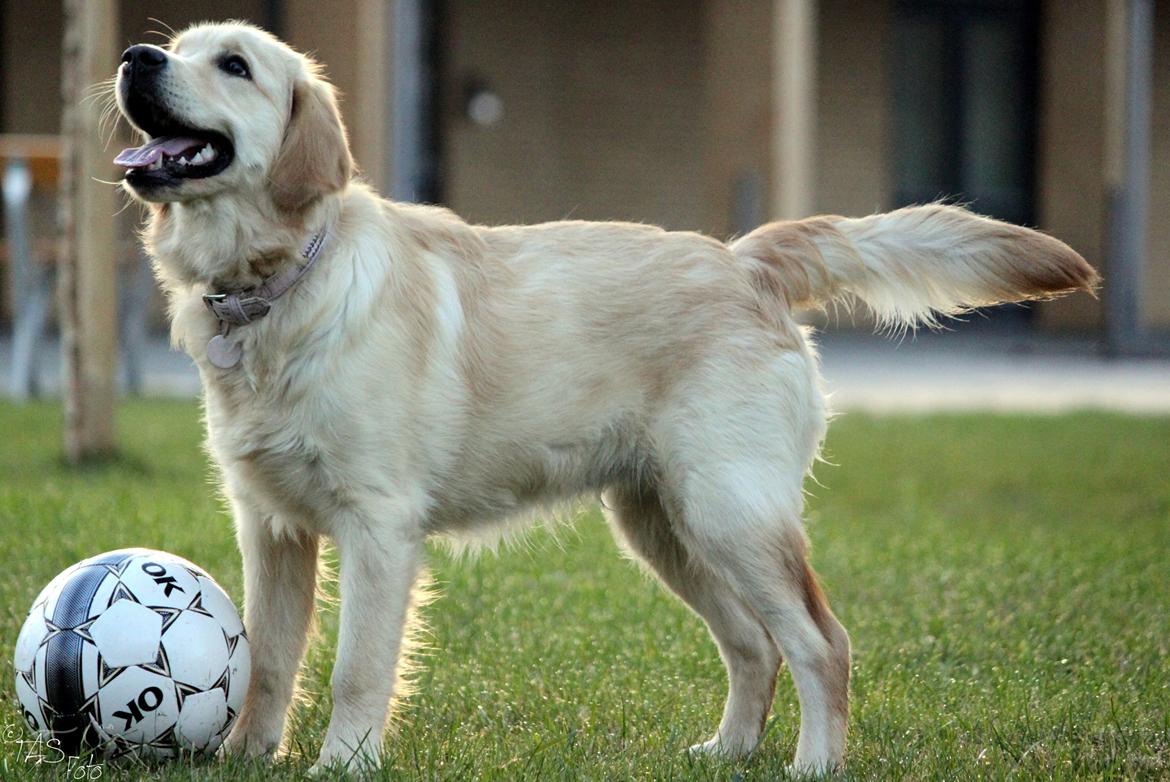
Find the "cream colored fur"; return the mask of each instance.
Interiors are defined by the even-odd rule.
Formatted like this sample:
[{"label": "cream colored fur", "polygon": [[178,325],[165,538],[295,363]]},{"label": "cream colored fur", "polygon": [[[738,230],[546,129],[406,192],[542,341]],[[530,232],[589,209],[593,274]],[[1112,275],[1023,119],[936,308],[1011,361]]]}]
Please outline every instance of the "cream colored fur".
[{"label": "cream colored fur", "polygon": [[[164,192],[135,192],[152,207],[145,238],[170,301],[174,340],[192,355],[202,376],[209,447],[232,507],[245,564],[246,619],[255,661],[246,705],[228,742],[229,751],[268,755],[279,747],[311,616],[319,540],[331,537],[340,555],[341,631],[333,677],[333,713],[317,766],[377,762],[412,598],[429,535],[467,536],[548,501],[599,493],[621,541],[707,622],[729,671],[729,698],[716,734],[694,750],[747,753],[760,738],[783,653],[795,680],[802,710],[795,768],[824,771],[844,762],[850,646],[806,563],[801,487],[826,429],[826,410],[815,355],[791,313],[845,293],[864,298],[890,319],[917,320],[960,307],[1090,286],[1095,275],[1074,252],[1053,239],[950,207],[930,206],[856,220],[825,218],[766,226],[728,247],[713,238],[634,224],[569,222],[523,227],[473,227],[444,209],[388,202],[354,178],[331,91],[308,60],[256,29],[239,25],[206,25],[185,32],[170,45],[165,89],[170,109],[187,124],[225,134],[235,144],[237,158],[223,174]],[[296,260],[297,248],[324,225],[331,236],[317,265],[265,318],[232,332],[244,349],[242,365],[226,370],[209,365],[204,347],[219,327],[200,300],[201,293],[250,286]],[[214,58],[227,50],[247,59],[254,81],[235,80],[216,69]]]}]

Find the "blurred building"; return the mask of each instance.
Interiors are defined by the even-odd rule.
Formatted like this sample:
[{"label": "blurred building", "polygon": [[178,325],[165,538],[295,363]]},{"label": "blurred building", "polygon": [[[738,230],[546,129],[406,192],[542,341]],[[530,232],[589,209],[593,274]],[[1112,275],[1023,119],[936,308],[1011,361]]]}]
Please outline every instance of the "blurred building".
[{"label": "blurred building", "polygon": [[[146,32],[206,19],[245,18],[266,27],[321,60],[345,97],[344,109],[359,164],[383,192],[445,203],[472,221],[499,223],[575,218],[637,220],[728,236],[770,219],[823,212],[859,215],[941,197],[957,197],[978,211],[1049,230],[1082,252],[1110,280],[1122,267],[1109,232],[1120,194],[1128,186],[1122,161],[1130,120],[1121,97],[1134,74],[1125,65],[1136,43],[1125,36],[1124,3],[1095,0],[464,0],[185,0],[181,2],[121,1],[122,44],[153,40]],[[61,10],[58,4],[0,0],[0,133],[55,133],[59,127]],[[1170,331],[1170,182],[1170,6],[1160,3],[1153,21],[1153,61],[1142,76],[1153,85],[1145,249],[1134,286],[1145,331]],[[1105,327],[1105,302],[1079,296],[994,315],[1010,328],[1094,333]]]}]

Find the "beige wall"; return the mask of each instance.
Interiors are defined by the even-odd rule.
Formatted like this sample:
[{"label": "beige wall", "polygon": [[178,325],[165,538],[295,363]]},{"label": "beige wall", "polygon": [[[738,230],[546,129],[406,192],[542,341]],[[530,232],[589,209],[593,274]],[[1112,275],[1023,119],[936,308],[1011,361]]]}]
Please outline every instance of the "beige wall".
[{"label": "beige wall", "polygon": [[1154,73],[1153,136],[1151,167],[1151,189],[1147,259],[1143,303],[1148,325],[1156,329],[1170,329],[1170,217],[1170,108],[1170,3],[1155,3],[1156,15],[1156,31]]},{"label": "beige wall", "polygon": [[891,207],[889,112],[891,100],[885,44],[888,38],[891,19],[891,3],[886,0],[820,0],[817,89],[818,96],[817,211],[859,217]]},{"label": "beige wall", "polygon": [[[716,236],[724,237],[754,226],[736,225],[745,218],[736,212],[756,212],[756,223],[769,219],[770,136],[772,124],[772,91],[768,64],[771,60],[770,32],[772,21],[771,4],[753,0],[708,0],[706,4],[704,94],[706,121],[704,203],[707,213],[707,229]],[[737,199],[756,200],[755,208],[737,207]]]},{"label": "beige wall", "polygon": [[0,68],[3,72],[3,116],[5,132],[26,133],[58,133],[60,124],[61,66],[61,51],[63,32],[62,2],[30,2],[19,0],[3,0],[0,11],[3,16],[3,36],[0,42]]},{"label": "beige wall", "polygon": [[[1107,121],[1110,110],[1107,81],[1107,4],[1096,0],[1050,0],[1044,5],[1041,62],[1041,111],[1038,177],[1039,225],[1071,244],[1102,272],[1106,287],[1109,283],[1108,246],[1108,172]],[[1142,293],[1146,327],[1160,331],[1170,327],[1170,224],[1164,216],[1170,211],[1170,6],[1160,3],[1156,5],[1156,43],[1154,73],[1153,133],[1147,255]],[[1050,330],[1084,330],[1102,327],[1103,304],[1087,296],[1074,296],[1040,305],[1041,325]]]},{"label": "beige wall", "polygon": [[[817,28],[816,86],[815,211],[862,215],[890,206],[888,89],[885,43],[890,20],[889,0],[820,0]],[[773,106],[770,78],[772,13],[771,4],[752,0],[706,0],[707,95],[709,164],[708,202],[721,234],[732,231],[735,180],[754,172],[768,179]],[[769,200],[765,194],[765,220]]]},{"label": "beige wall", "polygon": [[368,105],[370,98],[380,97],[369,93],[381,91],[381,82],[372,90],[360,71],[362,60],[358,45],[360,34],[369,34],[369,30],[359,30],[359,20],[364,20],[367,9],[372,3],[367,0],[332,0],[326,15],[327,23],[323,23],[323,3],[319,0],[285,0],[283,37],[296,49],[310,54],[325,67],[326,75],[339,91],[343,118],[348,128],[356,162],[362,171],[375,174],[381,167],[382,159],[375,147],[376,140],[370,128],[370,120],[379,116],[379,109]]},{"label": "beige wall", "polygon": [[[449,8],[450,37],[444,87],[446,198],[455,209],[487,222],[529,221],[571,215],[646,220],[728,236],[736,230],[736,192],[754,178],[763,185],[761,219],[768,219],[771,121],[771,4],[757,0],[713,0],[685,3],[598,4],[591,14],[573,14],[566,6],[521,0],[505,5],[456,0]],[[816,198],[817,210],[864,215],[889,204],[887,82],[883,44],[889,16],[888,0],[828,0],[821,5],[817,70],[818,112]],[[478,128],[461,116],[461,89],[467,77],[481,78],[504,97],[505,118],[497,127]]]},{"label": "beige wall", "polygon": [[[541,221],[563,217],[649,221],[677,228],[710,228],[704,175],[703,44],[703,10],[700,0],[605,0],[588,4],[537,0],[485,3],[478,0],[451,0],[447,7],[448,31],[443,91],[445,201],[472,220],[492,223]],[[480,79],[503,98],[504,118],[495,126],[478,127],[463,116],[464,90],[470,79]]]},{"label": "beige wall", "polygon": [[[1105,4],[1099,0],[1048,0],[1042,8],[1037,184],[1037,213],[1039,226],[1057,236],[1081,252],[1088,261],[1109,276],[1105,260],[1106,237],[1105,138]],[[1101,323],[1101,302],[1080,294],[1037,306],[1040,326],[1049,330],[1098,328]]]},{"label": "beige wall", "polygon": [[323,3],[318,0],[285,0],[283,37],[296,49],[310,54],[325,67],[325,73],[341,93],[343,114],[349,119],[353,109],[350,97],[356,92],[357,72],[357,54],[355,44],[357,37],[357,13],[359,0],[330,0],[328,13],[322,14]]}]

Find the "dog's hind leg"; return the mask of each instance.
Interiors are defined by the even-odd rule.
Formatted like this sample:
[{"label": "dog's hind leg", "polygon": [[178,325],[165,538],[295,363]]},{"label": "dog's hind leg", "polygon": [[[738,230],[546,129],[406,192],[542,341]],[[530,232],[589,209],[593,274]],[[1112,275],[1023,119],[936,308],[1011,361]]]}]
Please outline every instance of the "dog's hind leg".
[{"label": "dog's hind leg", "polygon": [[673,530],[689,555],[730,587],[762,623],[789,665],[800,702],[801,724],[794,766],[799,773],[816,773],[838,768],[843,762],[848,715],[849,639],[831,611],[806,560],[807,545],[802,526],[803,480],[815,457],[826,427],[824,400],[818,387],[816,362],[807,351],[795,349],[776,351],[768,345],[729,341],[683,382],[678,383],[665,402],[652,430],[659,491],[668,510]]},{"label": "dog's hind leg", "polygon": [[718,751],[737,756],[751,751],[759,740],[772,703],[776,678],[781,660],[779,651],[760,621],[740,598],[702,563],[692,560],[673,531],[656,492],[614,489],[605,494],[605,505],[615,533],[635,555],[657,574],[663,583],[705,621],[717,645],[728,672],[729,694],[716,736],[704,743],[691,748],[695,751]]},{"label": "dog's hind leg", "polygon": [[794,769],[800,773],[824,773],[842,766],[848,717],[848,685],[850,673],[849,636],[833,614],[806,559],[807,544],[797,519],[780,519],[770,525],[751,516],[760,510],[750,502],[738,503],[733,491],[710,493],[711,502],[686,502],[686,517],[678,530],[686,548],[713,572],[728,583],[760,619],[782,651],[795,682],[801,710],[801,724]]}]

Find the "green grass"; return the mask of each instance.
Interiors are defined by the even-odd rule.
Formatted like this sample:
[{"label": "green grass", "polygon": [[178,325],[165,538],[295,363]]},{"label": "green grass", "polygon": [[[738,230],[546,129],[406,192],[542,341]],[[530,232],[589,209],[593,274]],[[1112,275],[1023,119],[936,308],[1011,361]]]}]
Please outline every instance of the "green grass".
[{"label": "green grass", "polygon": [[[807,516],[815,564],[854,643],[853,713],[847,779],[1094,779],[1170,777],[1170,420],[1082,414],[1066,417],[951,416],[872,418],[851,414],[834,423],[825,455],[838,466],[820,465]],[[620,557],[597,513],[591,510],[557,540],[539,531],[520,549],[456,562],[437,549],[430,560],[443,597],[428,609],[431,648],[397,734],[387,739],[386,779],[772,779],[781,776],[796,743],[797,711],[793,687],[783,674],[765,741],[748,761],[690,760],[682,750],[715,729],[724,695],[724,672],[701,623]],[[229,519],[211,492],[194,404],[138,401],[124,406],[118,423],[125,449],[122,460],[73,472],[59,463],[60,415],[55,406],[0,407],[0,657],[8,661],[30,599],[54,574],[78,559],[119,546],[140,545],[170,550],[204,565],[240,600],[240,571]],[[328,681],[337,616],[327,608],[304,674],[311,697],[292,717],[292,757],[269,769],[253,764],[184,763],[149,769],[104,767],[103,779],[223,779],[300,778],[319,746],[329,712]],[[0,778],[68,779],[60,767],[34,767],[7,741],[0,748]],[[10,683],[0,687],[0,724],[18,722]]]}]

